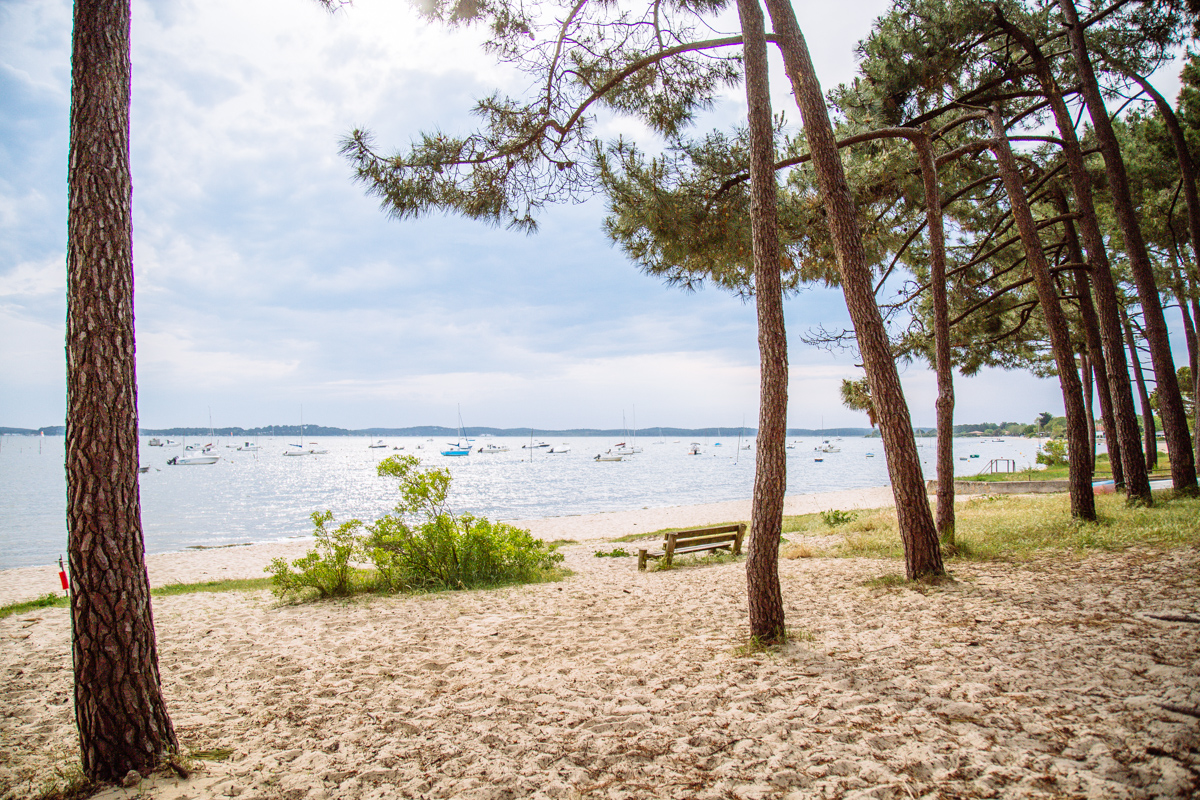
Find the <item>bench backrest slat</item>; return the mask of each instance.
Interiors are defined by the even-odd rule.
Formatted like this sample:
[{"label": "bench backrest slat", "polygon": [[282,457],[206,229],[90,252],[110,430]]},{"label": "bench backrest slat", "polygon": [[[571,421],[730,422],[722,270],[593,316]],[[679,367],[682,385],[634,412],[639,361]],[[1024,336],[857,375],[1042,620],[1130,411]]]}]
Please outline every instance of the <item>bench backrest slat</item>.
[{"label": "bench backrest slat", "polygon": [[706,537],[710,535],[726,533],[736,533],[739,528],[739,524],[732,524],[728,525],[716,526],[674,532],[676,541],[680,543],[695,538]]}]

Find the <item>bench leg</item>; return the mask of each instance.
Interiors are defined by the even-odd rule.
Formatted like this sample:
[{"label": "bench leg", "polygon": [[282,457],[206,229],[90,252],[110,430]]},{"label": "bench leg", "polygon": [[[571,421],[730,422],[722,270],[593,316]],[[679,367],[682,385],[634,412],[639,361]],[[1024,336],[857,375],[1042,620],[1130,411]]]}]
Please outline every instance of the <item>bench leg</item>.
[{"label": "bench leg", "polygon": [[648,550],[644,549],[639,550],[638,563],[638,571],[644,571],[646,567]]}]

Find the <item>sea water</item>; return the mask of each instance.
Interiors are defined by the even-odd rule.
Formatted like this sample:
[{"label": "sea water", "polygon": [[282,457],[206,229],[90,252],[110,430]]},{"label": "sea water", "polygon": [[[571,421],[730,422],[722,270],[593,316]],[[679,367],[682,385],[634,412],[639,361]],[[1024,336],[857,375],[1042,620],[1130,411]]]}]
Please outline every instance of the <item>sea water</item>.
[{"label": "sea water", "polygon": [[[450,499],[451,510],[504,521],[749,499],[753,489],[754,450],[740,449],[737,435],[717,439],[638,438],[635,445],[643,451],[618,462],[597,462],[593,458],[618,443],[611,438],[546,439],[554,447],[571,446],[568,453],[552,454],[543,449],[527,449],[528,438],[477,438],[470,456],[449,458],[438,453],[448,444],[441,439],[387,437],[386,448],[368,448],[377,440],[358,437],[306,437],[305,448],[328,449],[328,454],[284,457],[292,443],[282,437],[254,439],[259,451],[239,451],[230,439],[188,439],[187,444],[213,444],[212,453],[221,457],[213,466],[171,466],[167,460],[183,454],[182,447],[150,447],[148,437],[141,438],[141,464],[150,469],[139,476],[145,546],[148,553],[174,552],[191,548],[274,541],[311,535],[311,512],[333,510],[337,521],[353,518],[371,522],[391,509],[398,499],[396,479],[377,476],[376,465],[390,455],[418,455],[424,465],[449,468],[453,478]],[[4,436],[0,438],[0,569],[53,563],[66,549],[64,443],[63,437]],[[816,452],[823,439],[788,437],[788,495],[887,485],[889,480],[879,438],[829,438],[840,453]],[[955,438],[956,473],[975,474],[993,458],[1011,458],[1021,470],[1032,464],[1039,442],[1027,439],[984,440]],[[929,478],[935,473],[935,439],[917,439],[923,466]],[[509,447],[507,452],[489,454],[476,452],[486,443]],[[699,445],[700,455],[689,454],[693,441]]]}]

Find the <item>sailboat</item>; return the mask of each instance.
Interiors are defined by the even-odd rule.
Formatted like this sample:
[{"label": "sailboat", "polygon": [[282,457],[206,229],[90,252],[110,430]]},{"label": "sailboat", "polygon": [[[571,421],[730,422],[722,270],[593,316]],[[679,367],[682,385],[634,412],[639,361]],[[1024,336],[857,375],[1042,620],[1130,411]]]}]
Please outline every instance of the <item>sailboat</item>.
[{"label": "sailboat", "polygon": [[444,456],[469,456],[471,453],[471,441],[465,436],[461,416],[461,407],[459,407],[458,418],[458,441],[453,443],[448,443],[447,449],[441,450],[440,453]]},{"label": "sailboat", "polygon": [[301,408],[300,442],[295,444],[289,443],[289,449],[282,452],[283,456],[305,456],[313,454],[311,449],[305,449],[303,444],[304,432],[303,413]]}]

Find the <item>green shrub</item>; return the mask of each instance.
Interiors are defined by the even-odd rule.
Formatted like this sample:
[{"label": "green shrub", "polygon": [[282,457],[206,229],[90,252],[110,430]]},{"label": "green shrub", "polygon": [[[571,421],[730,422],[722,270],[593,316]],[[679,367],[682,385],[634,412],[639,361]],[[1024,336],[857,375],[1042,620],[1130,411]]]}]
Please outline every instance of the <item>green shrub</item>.
[{"label": "green shrub", "polygon": [[280,596],[303,593],[313,588],[321,598],[351,595],[355,590],[353,562],[361,560],[363,553],[360,531],[363,523],[356,519],[349,520],[331,531],[324,526],[333,520],[332,511],[313,512],[311,516],[315,527],[314,536],[317,541],[315,549],[290,564],[283,558],[275,558],[266,569],[272,576],[274,592]]},{"label": "green shrub", "polygon": [[820,512],[821,519],[827,526],[834,527],[852,522],[856,520],[858,516],[856,513],[833,509]]},{"label": "green shrub", "polygon": [[597,551],[594,553],[594,557],[602,558],[603,557],[610,557],[614,558],[619,557],[628,557],[632,555],[623,548],[618,547],[610,551]]},{"label": "green shrub", "polygon": [[[451,478],[445,469],[419,469],[419,460],[412,456],[393,456],[380,463],[377,474],[399,478],[401,499],[393,511],[368,526],[354,519],[329,532],[325,525],[333,520],[332,512],[313,513],[317,549],[289,564],[278,558],[269,566],[276,593],[282,595],[315,589],[320,597],[342,596],[366,590],[394,591],[471,588],[539,580],[564,559],[555,547],[533,537],[531,532],[480,517],[453,514],[446,504]],[[376,569],[368,581],[358,577],[355,563],[369,563]]]},{"label": "green shrub", "polygon": [[1057,439],[1053,439],[1046,442],[1043,446],[1042,451],[1037,453],[1036,458],[1036,463],[1051,466],[1067,465],[1067,445],[1065,440]]}]

